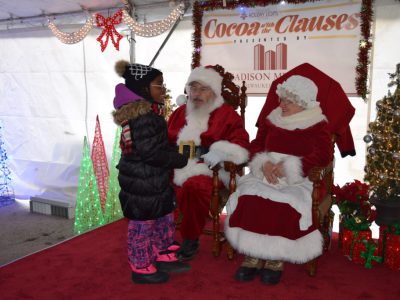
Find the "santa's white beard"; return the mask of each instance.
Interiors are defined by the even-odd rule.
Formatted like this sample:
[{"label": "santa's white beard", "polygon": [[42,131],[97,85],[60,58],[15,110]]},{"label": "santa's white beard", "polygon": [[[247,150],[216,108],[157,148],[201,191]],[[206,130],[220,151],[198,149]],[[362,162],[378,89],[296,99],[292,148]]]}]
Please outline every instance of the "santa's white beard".
[{"label": "santa's white beard", "polygon": [[209,115],[214,109],[215,109],[213,103],[214,105],[213,101],[209,101],[204,103],[204,104],[199,107],[196,107],[194,104],[192,99],[189,99],[187,103],[187,110],[186,114],[194,117],[194,118],[198,118],[201,119],[207,117],[207,120]]}]

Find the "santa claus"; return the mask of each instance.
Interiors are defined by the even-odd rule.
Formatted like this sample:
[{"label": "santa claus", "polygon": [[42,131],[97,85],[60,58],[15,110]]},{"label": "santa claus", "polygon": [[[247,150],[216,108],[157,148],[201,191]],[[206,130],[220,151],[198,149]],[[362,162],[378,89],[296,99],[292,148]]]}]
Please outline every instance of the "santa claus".
[{"label": "santa claus", "polygon": [[221,95],[222,89],[222,77],[213,66],[195,68],[190,74],[185,87],[188,98],[187,103],[176,109],[170,117],[168,123],[168,132],[170,143],[178,147],[191,158],[185,168],[175,170],[173,181],[175,185],[178,206],[182,214],[180,229],[183,240],[181,247],[177,254],[179,259],[183,261],[192,259],[199,249],[199,237],[203,230],[209,213],[212,190],[212,167],[223,161],[231,161],[237,164],[245,163],[248,159],[249,136],[245,129],[243,121],[236,111],[229,105],[225,103]]}]

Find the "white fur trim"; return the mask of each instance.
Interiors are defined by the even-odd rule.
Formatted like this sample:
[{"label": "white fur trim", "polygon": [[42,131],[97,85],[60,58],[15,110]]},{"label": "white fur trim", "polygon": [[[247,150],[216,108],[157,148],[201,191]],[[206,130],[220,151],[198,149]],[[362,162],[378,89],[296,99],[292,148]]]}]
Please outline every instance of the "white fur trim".
[{"label": "white fur trim", "polygon": [[314,108],[305,110],[289,116],[284,117],[281,115],[282,111],[281,107],[278,107],[271,112],[267,117],[271,122],[273,124],[278,127],[289,130],[300,129],[304,129],[316,124],[324,120],[327,121],[326,116],[322,112],[321,108],[319,106]]},{"label": "white fur trim", "polygon": [[215,150],[224,154],[225,154],[225,156],[224,160],[233,162],[233,163],[237,164],[241,164],[248,161],[249,155],[249,154],[248,150],[242,147],[237,144],[224,140],[221,140],[214,143],[210,146],[210,151],[211,151]]},{"label": "white fur trim", "polygon": [[[206,68],[203,66],[201,66],[194,69],[193,70],[189,76],[188,81],[187,79],[186,88],[190,83],[195,82],[197,82],[203,85],[210,87],[217,96],[221,96],[222,78],[215,70],[211,68]],[[186,89],[187,93],[190,90]]]},{"label": "white fur trim", "polygon": [[187,100],[187,96],[182,94],[183,95],[179,95],[176,99],[176,103],[179,107],[180,106],[184,104],[186,104]]},{"label": "white fur trim", "polygon": [[225,221],[225,236],[234,249],[235,249],[239,252],[249,256],[263,259],[280,260],[295,263],[305,263],[321,255],[322,254],[323,238],[318,229],[296,240],[291,240],[283,237],[266,235],[250,232],[237,227],[229,227],[229,221],[230,217],[228,215]]},{"label": "white fur trim", "polygon": [[300,183],[304,180],[303,175],[302,166],[302,162],[300,157],[285,154],[274,152],[260,152],[255,155],[249,164],[250,172],[256,177],[260,179],[264,179],[264,175],[262,171],[262,167],[266,161],[270,161],[275,164],[283,160],[283,166],[285,173],[286,177],[279,179],[280,183],[286,183],[290,185],[293,184]]},{"label": "white fur trim", "polygon": [[249,163],[248,165],[250,169],[250,172],[256,177],[260,179],[263,179],[264,175],[262,170],[262,166],[263,166],[265,162],[270,161],[275,163],[267,152],[259,152],[261,153],[257,153]]},{"label": "white fur trim", "polygon": [[287,183],[290,185],[300,183],[304,180],[303,176],[302,163],[301,159],[296,156],[288,155],[284,158],[283,163],[283,169],[284,167]]},{"label": "white fur trim", "polygon": [[183,184],[188,178],[199,175],[204,175],[212,177],[212,170],[210,170],[206,164],[202,163],[197,163],[198,159],[193,159],[188,161],[188,163],[184,168],[180,169],[174,169],[174,183],[179,186],[182,186]]}]

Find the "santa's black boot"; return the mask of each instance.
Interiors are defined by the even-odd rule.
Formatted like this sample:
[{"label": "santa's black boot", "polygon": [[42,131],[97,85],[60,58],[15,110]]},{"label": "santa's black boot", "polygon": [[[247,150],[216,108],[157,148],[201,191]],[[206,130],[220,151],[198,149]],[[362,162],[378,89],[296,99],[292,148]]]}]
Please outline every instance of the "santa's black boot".
[{"label": "santa's black boot", "polygon": [[188,261],[192,259],[197,254],[199,247],[199,243],[198,239],[194,240],[185,239],[182,244],[180,248],[176,253],[177,257],[179,261]]}]

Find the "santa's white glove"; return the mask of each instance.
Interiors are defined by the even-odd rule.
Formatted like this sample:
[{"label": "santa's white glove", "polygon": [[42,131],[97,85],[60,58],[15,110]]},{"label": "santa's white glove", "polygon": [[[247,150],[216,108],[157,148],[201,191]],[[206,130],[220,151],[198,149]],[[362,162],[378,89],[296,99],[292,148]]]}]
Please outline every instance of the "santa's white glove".
[{"label": "santa's white glove", "polygon": [[211,168],[212,168],[222,161],[226,160],[226,154],[218,150],[212,150],[207,153],[201,156],[206,164]]}]

